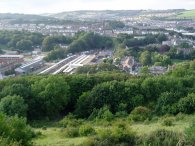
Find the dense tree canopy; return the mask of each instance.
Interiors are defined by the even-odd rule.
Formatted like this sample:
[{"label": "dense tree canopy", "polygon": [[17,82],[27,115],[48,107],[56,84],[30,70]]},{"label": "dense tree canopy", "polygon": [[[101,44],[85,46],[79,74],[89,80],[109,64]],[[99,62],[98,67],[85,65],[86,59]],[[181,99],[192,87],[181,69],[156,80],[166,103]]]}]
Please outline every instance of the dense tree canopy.
[{"label": "dense tree canopy", "polygon": [[7,50],[8,49],[12,50],[27,51],[31,51],[33,47],[38,46],[40,46],[43,40],[44,36],[42,34],[38,33],[33,33],[22,31],[23,32],[17,31],[0,31],[0,50],[3,49]]},{"label": "dense tree canopy", "polygon": [[70,45],[68,49],[68,53],[74,53],[84,51],[86,51],[98,49],[109,49],[113,47],[113,40],[111,38],[103,36],[98,35],[100,34],[90,33],[81,33],[76,37],[78,38],[74,40]]},{"label": "dense tree canopy", "polygon": [[7,115],[12,116],[17,115],[21,117],[22,115],[22,117],[26,117],[27,112],[27,108],[28,108],[27,104],[24,103],[24,101],[23,97],[17,96],[7,96],[3,98],[2,98],[0,102],[0,112],[2,112],[6,114]]}]

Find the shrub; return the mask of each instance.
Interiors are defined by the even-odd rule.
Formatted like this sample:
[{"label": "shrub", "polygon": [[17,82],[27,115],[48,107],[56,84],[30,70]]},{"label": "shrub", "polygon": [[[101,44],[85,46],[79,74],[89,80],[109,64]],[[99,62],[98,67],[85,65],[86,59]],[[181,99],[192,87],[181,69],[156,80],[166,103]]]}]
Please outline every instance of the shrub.
[{"label": "shrub", "polygon": [[167,117],[163,120],[162,125],[167,126],[173,126],[174,120],[176,120],[172,117]]},{"label": "shrub", "polygon": [[62,132],[64,136],[65,134],[65,137],[74,138],[74,137],[78,137],[79,135],[79,128],[66,128],[64,132]]},{"label": "shrub", "polygon": [[164,92],[162,93],[161,93],[157,101],[156,106],[155,112],[160,115],[169,114],[177,114],[178,112],[177,103],[181,97],[182,96],[180,92]]},{"label": "shrub", "polygon": [[128,116],[128,113],[125,111],[118,111],[120,112],[116,112],[115,116],[119,118],[123,118]]},{"label": "shrub", "polygon": [[143,121],[149,118],[150,118],[151,114],[151,112],[148,108],[140,106],[138,107],[137,107],[132,111],[130,115],[130,119],[134,121]]},{"label": "shrub", "polygon": [[77,119],[76,119],[74,115],[70,114],[68,115],[60,121],[59,120],[59,125],[65,128],[68,127],[76,127],[80,126],[83,122],[83,120]]},{"label": "shrub", "polygon": [[43,125],[42,130],[47,130],[47,128],[48,127],[44,126]]},{"label": "shrub", "polygon": [[79,129],[79,135],[81,136],[85,136],[94,135],[95,133],[95,129],[89,125],[82,125]]},{"label": "shrub", "polygon": [[182,146],[184,143],[183,139],[183,135],[181,133],[177,133],[172,131],[170,131],[163,129],[159,129],[153,132],[148,135],[141,138],[141,143],[137,144],[139,145],[156,146],[173,146],[180,145]]},{"label": "shrub", "polygon": [[189,127],[185,129],[185,133],[187,141],[193,145],[195,145],[195,122],[193,122]]},{"label": "shrub", "polygon": [[186,115],[182,113],[178,113],[176,116],[176,121],[183,120],[186,118]]},{"label": "shrub", "polygon": [[24,99],[22,97],[18,96],[14,96],[16,95],[12,96],[7,96],[1,99],[0,106],[0,112],[2,112],[10,116],[12,116],[16,115],[25,117],[27,112],[27,104],[24,103]]},{"label": "shrub", "polygon": [[18,118],[17,116],[12,117],[8,117],[2,114],[0,114],[0,136],[2,136],[9,139],[10,141],[12,140],[21,143],[21,145],[25,146],[31,144],[31,141],[35,134],[31,128],[26,123],[26,119],[22,118]]},{"label": "shrub", "polygon": [[128,127],[122,123],[123,124],[118,124],[118,126],[116,126],[110,129],[106,129],[98,131],[98,135],[93,138],[91,139],[93,140],[88,140],[85,142],[84,142],[83,146],[124,146],[135,145],[135,133]]},{"label": "shrub", "polygon": [[0,146],[21,146],[20,142],[12,141],[11,141],[7,138],[0,137]]},{"label": "shrub", "polygon": [[114,116],[111,111],[110,111],[108,106],[104,105],[106,106],[101,107],[103,108],[97,109],[95,108],[91,114],[88,118],[90,120],[96,119],[97,120],[104,120],[109,122],[113,120]]},{"label": "shrub", "polygon": [[195,112],[195,95],[193,92],[192,94],[188,94],[188,96],[180,99],[178,103],[178,107],[179,111],[183,113],[190,114],[194,112]]}]

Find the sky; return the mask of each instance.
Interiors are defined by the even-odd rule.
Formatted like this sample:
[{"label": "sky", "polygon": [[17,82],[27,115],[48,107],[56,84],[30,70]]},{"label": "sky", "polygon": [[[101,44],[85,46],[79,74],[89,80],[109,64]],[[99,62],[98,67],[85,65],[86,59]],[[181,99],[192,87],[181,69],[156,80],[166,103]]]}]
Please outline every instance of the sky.
[{"label": "sky", "polygon": [[195,9],[195,0],[0,0],[0,13],[16,13],[35,14],[52,13],[56,13],[65,11],[86,10],[128,10],[149,9]]}]

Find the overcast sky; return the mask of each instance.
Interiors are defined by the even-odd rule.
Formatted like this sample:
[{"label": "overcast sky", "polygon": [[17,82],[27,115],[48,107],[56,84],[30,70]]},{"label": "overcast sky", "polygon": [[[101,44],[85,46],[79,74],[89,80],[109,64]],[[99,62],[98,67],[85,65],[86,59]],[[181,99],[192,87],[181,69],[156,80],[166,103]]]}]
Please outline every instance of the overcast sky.
[{"label": "overcast sky", "polygon": [[5,13],[9,12],[14,13],[26,13],[30,14],[51,13],[55,13],[64,11],[85,10],[129,10],[134,9],[132,10],[139,9],[195,9],[195,0],[0,0],[0,13]]}]

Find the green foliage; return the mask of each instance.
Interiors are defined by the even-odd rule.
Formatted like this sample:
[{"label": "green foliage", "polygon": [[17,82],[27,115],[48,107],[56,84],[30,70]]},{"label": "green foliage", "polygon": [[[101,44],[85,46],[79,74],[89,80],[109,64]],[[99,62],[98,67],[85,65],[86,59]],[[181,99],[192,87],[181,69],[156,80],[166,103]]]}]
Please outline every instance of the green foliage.
[{"label": "green foliage", "polygon": [[136,107],[131,113],[130,116],[129,116],[131,120],[136,121],[144,121],[149,118],[151,117],[151,113],[150,109],[149,109],[145,107],[139,106],[140,107]]},{"label": "green foliage", "polygon": [[173,124],[175,120],[175,118],[173,117],[167,117],[163,119],[162,125],[167,126],[173,126]]},{"label": "green foliage", "polygon": [[96,118],[99,119],[100,119],[104,120],[109,121],[113,120],[114,116],[112,113],[112,111],[111,113],[108,107],[109,106],[104,106],[104,107],[100,109],[98,113]]},{"label": "green foliage", "polygon": [[0,48],[0,50],[3,49],[10,49],[22,51],[31,51],[33,46],[41,45],[43,39],[43,35],[39,33],[33,33],[22,31],[0,31],[0,44],[5,47]]},{"label": "green foliage", "polygon": [[55,50],[50,51],[48,55],[44,58],[46,61],[50,61],[60,59],[62,59],[66,57],[65,51],[66,50],[59,47],[55,46],[54,49]]},{"label": "green foliage", "polygon": [[192,47],[186,42],[184,42],[180,44],[181,49],[182,48],[186,48],[185,49]]},{"label": "green foliage", "polygon": [[12,141],[7,138],[0,137],[0,146],[21,146],[20,142]]},{"label": "green foliage", "polygon": [[110,20],[109,25],[111,28],[111,29],[115,29],[119,28],[120,29],[125,27],[125,24],[123,22],[119,21],[111,21]]},{"label": "green foliage", "polygon": [[195,122],[193,121],[191,125],[185,129],[185,133],[187,141],[192,145],[194,145],[195,143]]},{"label": "green foliage", "polygon": [[45,37],[42,43],[42,50],[45,51],[49,51],[53,50],[56,45],[63,44],[67,44],[71,43],[71,39],[69,38],[64,37],[66,36],[48,36],[46,37]]},{"label": "green foliage", "polygon": [[149,51],[145,51],[141,53],[139,60],[141,64],[146,65],[150,65],[151,63],[151,53]]},{"label": "green foliage", "polygon": [[[122,99],[124,97],[121,91],[123,91],[124,87],[124,86],[122,83],[115,81],[111,82],[104,82],[106,83],[99,84],[92,89],[91,92],[86,94],[86,93],[79,98],[77,106],[77,111],[82,115],[90,115],[94,108],[99,109],[103,107],[104,105],[108,105],[110,107],[110,111],[114,113],[117,111],[118,104]],[[89,107],[93,107],[93,109],[91,108]]]},{"label": "green foliage", "polygon": [[180,99],[178,103],[178,110],[183,113],[190,114],[195,112],[195,93],[190,93],[192,94],[188,94],[188,96]]},{"label": "green foliage", "polygon": [[21,40],[16,43],[16,48],[20,50],[28,50],[28,51],[32,50],[32,45],[33,45],[32,41],[28,40]]},{"label": "green foliage", "polygon": [[83,123],[83,121],[75,118],[75,116],[71,114],[68,115],[61,120],[59,121],[59,125],[65,128],[68,127],[77,127]]},{"label": "green foliage", "polygon": [[161,43],[163,41],[167,40],[167,37],[163,34],[151,35],[151,34],[149,35],[144,36],[146,37],[139,39],[131,37],[133,36],[125,35],[127,36],[123,35],[122,36],[120,35],[118,39],[118,41],[119,39],[121,43],[121,40],[123,40],[123,44],[129,47],[144,46],[151,44],[157,43]]},{"label": "green foliage", "polygon": [[141,68],[140,73],[143,75],[148,75],[149,73],[149,68],[146,66],[145,66]]},{"label": "green foliage", "polygon": [[79,135],[82,136],[90,136],[95,134],[96,133],[94,128],[91,126],[86,124],[81,126],[80,125],[79,131]]},{"label": "green foliage", "polygon": [[159,129],[155,131],[148,135],[144,137],[143,137],[141,141],[142,141],[140,145],[144,145],[157,146],[176,146],[178,144],[182,145],[184,144],[183,142],[183,138],[182,134],[166,130],[162,129]]},{"label": "green foliage", "polygon": [[165,66],[171,65],[172,63],[172,62],[169,56],[165,55],[161,55],[157,53],[153,53],[152,56],[153,56],[152,59],[152,63],[156,65]]},{"label": "green foliage", "polygon": [[59,76],[49,76],[49,77],[41,79],[41,80],[35,82],[32,86],[32,91],[34,94],[36,105],[33,105],[39,108],[40,109],[36,109],[42,112],[40,113],[32,113],[35,114],[37,117],[42,116],[47,116],[50,118],[56,117],[59,113],[61,111],[65,108],[69,101],[69,86],[65,81],[63,77]]},{"label": "green foliage", "polygon": [[21,117],[25,117],[27,112],[27,108],[28,108],[27,104],[24,103],[24,99],[22,97],[18,96],[7,96],[3,98],[2,98],[0,102],[0,112],[2,112],[6,114],[7,115],[11,116],[18,115],[19,117],[23,116]]},{"label": "green foliage", "polygon": [[26,123],[26,119],[22,118],[18,118],[17,116],[11,117],[6,116],[2,114],[0,114],[0,136],[7,138],[11,141],[16,141],[20,143],[21,143],[21,145],[27,146],[31,144],[31,141],[35,134],[34,133],[30,127]]},{"label": "green foliage", "polygon": [[125,146],[134,145],[135,143],[135,134],[131,129],[130,127],[126,127],[126,125],[119,125],[115,127],[112,127],[112,129],[107,129],[101,130],[99,131],[97,136],[91,141],[87,141],[82,145],[89,146],[114,146],[112,145],[119,146]]},{"label": "green foliage", "polygon": [[79,137],[79,128],[78,127],[74,128],[75,127],[71,127],[64,129],[64,131],[62,133],[64,136],[70,138]]},{"label": "green foliage", "polygon": [[161,76],[147,77],[149,76],[135,77],[127,74],[116,72],[103,72],[95,74],[86,74],[78,75],[80,74],[68,75],[57,75],[53,76],[49,75],[35,76],[25,76],[14,78],[5,79],[0,81],[0,98],[8,96],[18,96],[23,97],[24,103],[28,105],[27,116],[28,120],[46,119],[56,119],[62,117],[70,112],[74,112],[75,115],[81,118],[88,118],[95,119],[97,116],[100,109],[106,105],[109,107],[109,111],[104,115],[115,115],[118,117],[125,117],[127,113],[129,113],[136,107],[145,105],[151,109],[155,109],[154,114],[164,115],[168,113],[175,114],[181,112],[192,113],[194,112],[193,105],[193,96],[195,87],[194,68],[194,61],[192,61],[176,65],[170,73]]},{"label": "green foliage", "polygon": [[103,36],[98,35],[100,34],[90,33],[80,33],[79,35],[78,33],[77,39],[74,40],[70,45],[68,49],[68,53],[74,53],[83,51],[87,51],[95,49],[105,49],[105,48],[109,49],[113,47],[113,42],[111,38]]},{"label": "green foliage", "polygon": [[179,97],[180,99],[182,95],[179,93],[169,92],[165,92],[163,93],[162,93],[158,99],[156,107],[156,112],[160,114],[165,114],[167,113],[174,114],[178,113],[177,103],[179,99]]}]

